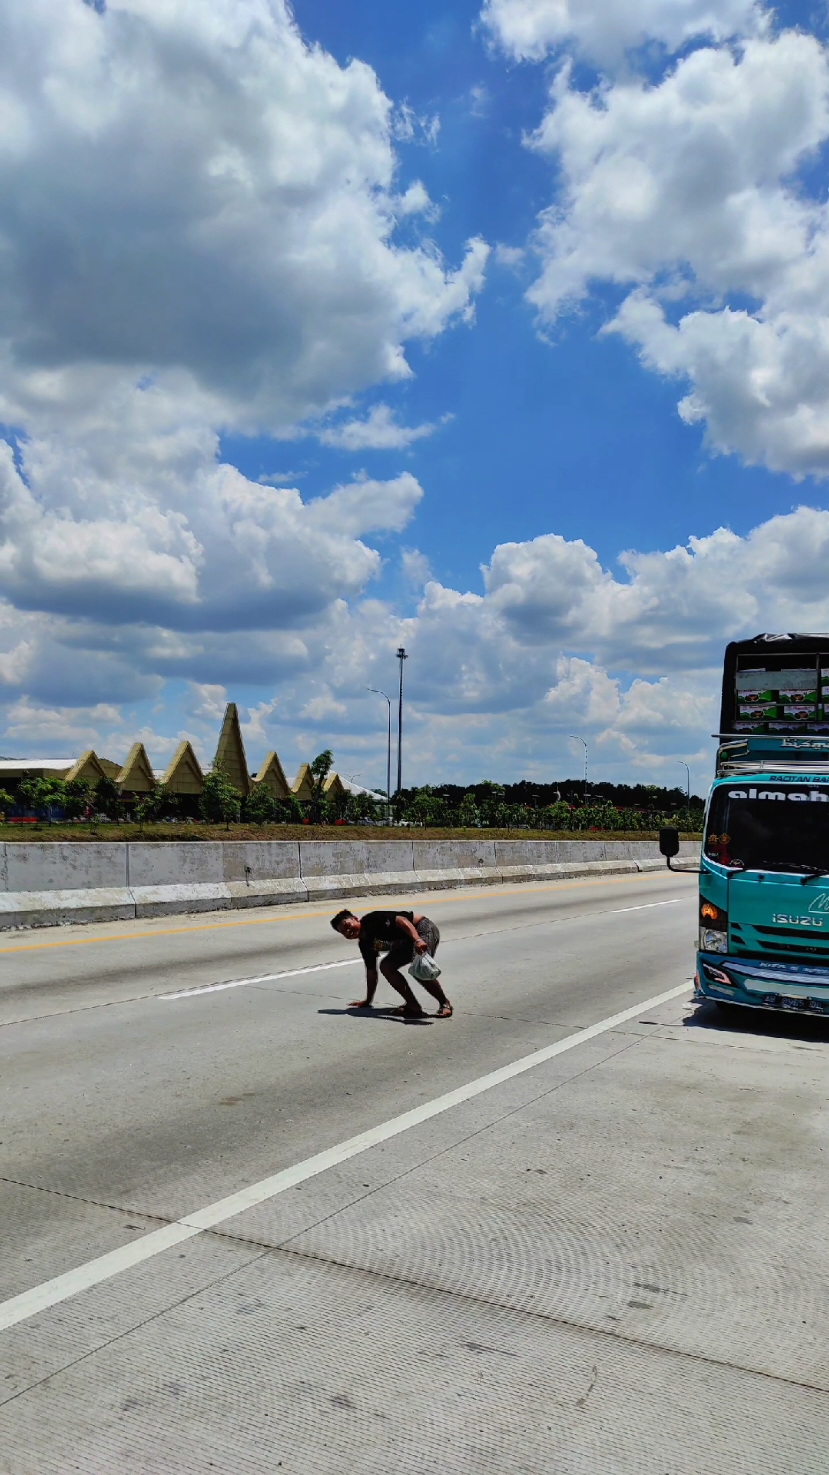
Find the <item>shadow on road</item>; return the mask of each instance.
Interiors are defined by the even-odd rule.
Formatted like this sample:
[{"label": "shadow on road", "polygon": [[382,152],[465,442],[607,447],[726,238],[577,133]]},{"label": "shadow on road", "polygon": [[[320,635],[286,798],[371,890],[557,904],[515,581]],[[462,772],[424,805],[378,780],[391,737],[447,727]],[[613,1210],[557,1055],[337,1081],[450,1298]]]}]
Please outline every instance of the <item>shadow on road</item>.
[{"label": "shadow on road", "polygon": [[711,1000],[694,1005],[692,1012],[684,1020],[684,1027],[705,1029],[722,1033],[741,1034],[759,1037],[774,1037],[811,1043],[829,1043],[829,1019],[795,1013],[789,1014],[776,1011],[733,1006],[727,1011],[720,1010]]},{"label": "shadow on road", "polygon": [[406,1017],[393,1012],[393,1008],[363,1009],[348,1006],[344,1008],[320,1008],[317,1012],[321,1015],[333,1015],[346,1016],[367,1021],[376,1021],[418,1026],[432,1023],[431,1017],[427,1015],[420,1017]]}]

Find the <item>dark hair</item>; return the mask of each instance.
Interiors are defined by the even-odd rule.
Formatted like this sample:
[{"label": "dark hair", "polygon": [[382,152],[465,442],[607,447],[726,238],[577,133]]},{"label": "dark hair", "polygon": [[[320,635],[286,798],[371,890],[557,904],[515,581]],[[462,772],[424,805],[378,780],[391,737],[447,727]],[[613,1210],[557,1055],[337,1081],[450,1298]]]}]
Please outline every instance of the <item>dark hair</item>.
[{"label": "dark hair", "polygon": [[347,909],[343,909],[334,916],[331,920],[331,925],[334,930],[339,931],[341,923],[348,918],[356,916],[354,913]]}]

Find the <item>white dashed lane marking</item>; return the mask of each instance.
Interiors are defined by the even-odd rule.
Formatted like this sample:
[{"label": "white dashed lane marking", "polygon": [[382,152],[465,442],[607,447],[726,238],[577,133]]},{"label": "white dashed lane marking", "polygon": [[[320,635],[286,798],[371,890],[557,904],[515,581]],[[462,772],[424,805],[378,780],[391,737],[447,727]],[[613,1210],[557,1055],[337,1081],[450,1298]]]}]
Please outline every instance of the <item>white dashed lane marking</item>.
[{"label": "white dashed lane marking", "polygon": [[[300,976],[358,964],[362,961],[359,957],[305,967],[273,974],[227,981],[205,985],[158,996],[163,1001],[174,1001],[214,992],[242,987],[275,982]],[[681,897],[668,900],[622,908],[611,909],[610,915],[649,909],[655,907],[679,904]]]}]

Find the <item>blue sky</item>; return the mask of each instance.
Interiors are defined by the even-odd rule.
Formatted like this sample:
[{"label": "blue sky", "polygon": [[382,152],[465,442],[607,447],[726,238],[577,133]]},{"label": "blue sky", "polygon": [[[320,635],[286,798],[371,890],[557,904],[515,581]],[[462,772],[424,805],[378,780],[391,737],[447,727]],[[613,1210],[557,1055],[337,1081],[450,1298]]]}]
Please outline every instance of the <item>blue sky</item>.
[{"label": "blue sky", "polygon": [[209,759],[224,700],[240,703],[253,764],[275,746],[289,768],[329,745],[341,770],[376,785],[384,764],[381,713],[364,688],[394,683],[396,645],[409,647],[408,781],[566,776],[581,766],[570,733],[587,737],[595,777],[671,782],[687,760],[699,788],[710,771],[720,655],[726,640],[764,628],[828,628],[829,226],[826,216],[829,79],[824,10],[732,0],[457,0],[400,7],[364,0],[242,0],[111,0],[108,5],[0,0],[10,40],[0,64],[0,231],[0,425],[0,749],[63,754],[89,745],[116,758],[140,735],[160,766],[183,734]]},{"label": "blue sky", "polygon": [[[714,530],[725,520],[741,534],[777,511],[788,511],[802,496],[788,477],[707,453],[700,429],[683,426],[676,412],[677,389],[643,370],[628,346],[597,336],[624,293],[603,291],[545,341],[538,334],[534,311],[523,299],[529,273],[496,266],[476,307],[474,328],[454,332],[410,356],[416,378],[393,394],[385,387],[365,397],[393,403],[407,423],[434,421],[449,413],[455,419],[431,439],[413,445],[404,461],[428,490],[409,532],[427,554],[438,577],[458,587],[480,588],[480,568],[498,542],[531,538],[552,530],[589,541],[607,564],[628,547],[652,551]],[[425,2],[415,7],[390,7],[379,0],[300,0],[293,10],[306,37],[329,48],[343,65],[353,56],[371,63],[389,97],[441,122],[436,146],[398,145],[404,182],[420,177],[442,212],[434,234],[449,259],[455,258],[470,235],[517,248],[525,247],[539,211],[549,204],[554,168],[521,144],[544,114],[549,68],[503,61],[478,27],[479,4]],[[268,442],[231,442],[227,453],[250,474],[300,469],[305,490],[317,495],[358,466],[377,476],[393,476],[402,462],[398,451],[344,456],[318,447],[306,456]]]}]

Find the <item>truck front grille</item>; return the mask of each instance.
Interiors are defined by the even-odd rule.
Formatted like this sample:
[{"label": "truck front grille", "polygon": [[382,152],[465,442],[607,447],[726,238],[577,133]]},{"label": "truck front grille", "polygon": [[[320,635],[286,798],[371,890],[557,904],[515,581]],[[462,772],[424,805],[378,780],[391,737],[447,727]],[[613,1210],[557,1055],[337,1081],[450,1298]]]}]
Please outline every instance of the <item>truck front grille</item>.
[{"label": "truck front grille", "polygon": [[798,946],[791,944],[765,942],[761,941],[759,945],[762,950],[768,952],[800,955],[806,954],[826,957],[828,951],[825,947],[805,945]]},{"label": "truck front grille", "polygon": [[789,957],[795,955],[829,959],[829,932],[824,936],[807,929],[761,925],[753,926],[746,924],[741,927],[735,927],[732,932],[731,945],[735,954],[760,957],[772,955]]},{"label": "truck front grille", "polygon": [[[809,942],[816,941],[824,941],[819,931],[805,928],[789,927],[763,926],[758,925],[753,928],[754,933],[775,938],[782,937],[789,937],[803,939],[808,938]],[[824,942],[829,943],[829,934]]]}]

